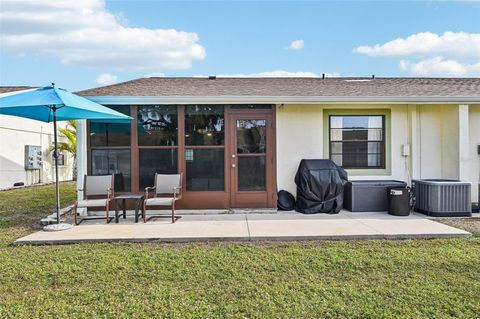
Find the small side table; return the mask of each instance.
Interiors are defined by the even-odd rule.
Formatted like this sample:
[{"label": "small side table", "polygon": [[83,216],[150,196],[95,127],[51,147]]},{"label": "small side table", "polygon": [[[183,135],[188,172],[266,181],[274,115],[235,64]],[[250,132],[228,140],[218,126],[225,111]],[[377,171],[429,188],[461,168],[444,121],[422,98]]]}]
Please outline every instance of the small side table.
[{"label": "small side table", "polygon": [[145,214],[143,207],[143,203],[144,201],[145,195],[141,194],[125,194],[123,195],[116,196],[112,199],[115,201],[115,223],[119,223],[119,205],[121,201],[122,203],[123,215],[123,219],[127,218],[126,217],[126,201],[129,200],[135,200],[134,206],[135,210],[135,223],[138,223],[139,217],[139,212],[141,211],[142,218]]}]

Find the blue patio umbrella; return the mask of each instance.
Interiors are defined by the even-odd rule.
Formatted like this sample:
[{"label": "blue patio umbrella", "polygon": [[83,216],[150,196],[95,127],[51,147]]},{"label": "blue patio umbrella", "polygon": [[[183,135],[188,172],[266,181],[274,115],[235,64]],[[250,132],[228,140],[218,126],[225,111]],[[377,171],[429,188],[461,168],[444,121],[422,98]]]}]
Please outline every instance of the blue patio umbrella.
[{"label": "blue patio umbrella", "polygon": [[57,121],[70,120],[92,119],[113,121],[118,120],[120,121],[131,120],[131,117],[79,96],[60,88],[57,88],[53,85],[36,89],[24,91],[6,96],[0,98],[0,114],[22,117],[47,122],[53,122],[54,126],[54,147],[55,169],[56,195],[56,205],[57,223],[60,223],[60,203],[57,156],[58,158],[57,141]]}]

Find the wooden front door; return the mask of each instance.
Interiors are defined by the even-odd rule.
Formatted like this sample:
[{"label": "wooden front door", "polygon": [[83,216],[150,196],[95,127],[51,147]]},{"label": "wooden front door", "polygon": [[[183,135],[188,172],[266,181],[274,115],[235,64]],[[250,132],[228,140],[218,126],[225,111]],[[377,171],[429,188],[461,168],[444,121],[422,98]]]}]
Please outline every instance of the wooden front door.
[{"label": "wooden front door", "polygon": [[232,208],[256,208],[275,207],[276,194],[275,189],[275,167],[274,162],[275,144],[274,118],[271,112],[239,112],[233,111],[229,114],[230,140],[229,154],[226,159],[229,161],[230,179],[230,204]]}]

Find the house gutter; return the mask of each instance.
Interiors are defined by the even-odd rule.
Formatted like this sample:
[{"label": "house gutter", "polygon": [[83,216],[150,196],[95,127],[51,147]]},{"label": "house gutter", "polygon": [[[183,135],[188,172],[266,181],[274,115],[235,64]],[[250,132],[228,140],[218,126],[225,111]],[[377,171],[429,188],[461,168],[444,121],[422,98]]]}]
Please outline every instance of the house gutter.
[{"label": "house gutter", "polygon": [[92,101],[106,105],[125,105],[140,104],[145,105],[152,104],[346,104],[437,104],[457,104],[480,103],[480,96],[474,97],[470,96],[466,97],[347,97],[305,96],[84,96]]}]

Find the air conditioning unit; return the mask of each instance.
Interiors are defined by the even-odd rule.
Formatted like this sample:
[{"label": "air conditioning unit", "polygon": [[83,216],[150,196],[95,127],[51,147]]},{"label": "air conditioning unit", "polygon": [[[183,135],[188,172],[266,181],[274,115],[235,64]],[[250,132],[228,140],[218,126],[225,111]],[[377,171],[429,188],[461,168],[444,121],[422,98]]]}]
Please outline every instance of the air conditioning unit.
[{"label": "air conditioning unit", "polygon": [[438,179],[425,179],[421,180],[413,180],[412,183],[415,200],[414,210],[430,216],[441,217],[450,217],[471,216],[472,211],[471,200],[471,183],[456,180]]}]

